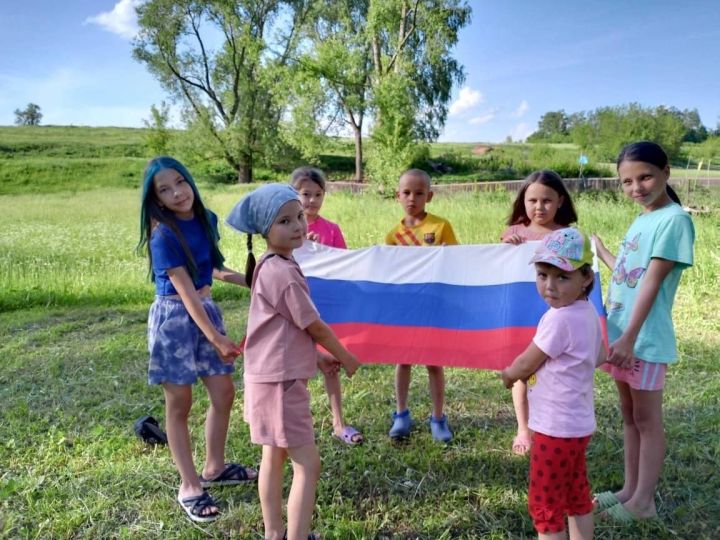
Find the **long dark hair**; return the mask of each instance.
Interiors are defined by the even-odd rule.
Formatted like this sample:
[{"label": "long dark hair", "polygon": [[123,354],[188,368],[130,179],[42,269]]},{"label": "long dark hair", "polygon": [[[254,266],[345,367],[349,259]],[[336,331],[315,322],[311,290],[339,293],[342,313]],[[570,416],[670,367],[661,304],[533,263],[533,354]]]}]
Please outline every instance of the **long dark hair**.
[{"label": "long dark hair", "polygon": [[[627,145],[622,148],[616,160],[616,166],[618,169],[623,161],[635,161],[647,163],[655,166],[663,170],[669,166],[669,160],[666,153],[659,144],[651,141],[639,141]],[[679,197],[672,187],[666,182],[666,191],[671,200],[678,204],[681,204]]]},{"label": "long dark hair", "polygon": [[521,224],[525,226],[530,225],[530,220],[525,209],[524,197],[527,190],[530,185],[537,182],[550,188],[557,192],[559,196],[563,198],[563,203],[558,209],[554,218],[554,222],[560,225],[567,226],[577,222],[578,218],[570,195],[561,178],[557,173],[551,170],[540,170],[530,174],[525,180],[513,203],[512,211],[507,221],[507,225]]},{"label": "long dark hair", "polygon": [[188,262],[188,270],[193,280],[197,278],[197,267],[195,261],[184,237],[177,225],[175,215],[161,207],[154,190],[154,178],[156,174],[165,169],[172,169],[181,174],[191,187],[194,195],[193,214],[199,219],[210,247],[212,266],[218,269],[223,268],[224,258],[218,247],[219,238],[215,227],[211,225],[210,212],[205,208],[192,176],[188,170],[176,159],[166,156],[159,156],[149,161],[144,171],[142,188],[140,220],[140,239],[136,249],[141,255],[144,250],[147,255],[151,280],[156,280],[152,271],[152,255],[149,242],[153,229],[160,224],[164,224],[174,232],[179,241]]}]

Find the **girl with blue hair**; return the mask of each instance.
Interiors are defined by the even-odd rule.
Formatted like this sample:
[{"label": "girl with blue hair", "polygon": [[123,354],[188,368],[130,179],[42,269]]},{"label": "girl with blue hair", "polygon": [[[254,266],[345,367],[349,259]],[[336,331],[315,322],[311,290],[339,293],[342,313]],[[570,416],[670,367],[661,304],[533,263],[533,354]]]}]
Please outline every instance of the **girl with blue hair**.
[{"label": "girl with blue hair", "polygon": [[[192,176],[182,164],[173,158],[164,156],[152,159],[145,169],[142,188],[140,241],[137,250],[146,250],[149,263],[149,272],[156,288],[156,297],[150,309],[148,322],[149,384],[162,384],[165,397],[167,435],[172,456],[181,478],[177,501],[190,519],[197,522],[208,522],[219,518],[218,502],[203,488],[224,485],[234,485],[257,478],[257,471],[234,463],[225,463],[225,446],[234,393],[232,377],[234,360],[240,352],[239,346],[227,336],[220,309],[211,299],[211,287],[213,278],[245,286],[245,275],[223,267],[224,259],[218,247],[217,216],[205,208]],[[206,457],[201,476],[197,472],[193,461],[188,426],[188,417],[192,403],[192,385],[199,379],[203,381],[210,399],[205,425]]]}]

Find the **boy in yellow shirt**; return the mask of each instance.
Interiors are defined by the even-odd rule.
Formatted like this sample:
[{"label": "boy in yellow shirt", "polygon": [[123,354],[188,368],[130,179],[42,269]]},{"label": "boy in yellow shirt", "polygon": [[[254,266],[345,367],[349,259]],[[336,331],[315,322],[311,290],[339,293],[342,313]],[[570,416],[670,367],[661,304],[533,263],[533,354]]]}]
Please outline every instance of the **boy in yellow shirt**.
[{"label": "boy in yellow shirt", "polygon": [[[425,211],[425,206],[432,198],[430,177],[425,171],[418,169],[410,169],[401,175],[396,196],[405,211],[405,217],[386,235],[386,244],[401,246],[433,246],[454,245],[458,243],[451,225],[448,221]],[[443,411],[445,382],[443,368],[439,366],[427,366],[432,409],[430,420],[431,434],[436,441],[449,442],[454,435],[448,425],[447,418]],[[389,433],[390,437],[396,439],[406,437],[410,434],[412,419],[407,403],[411,374],[411,365],[397,365],[395,376],[396,410],[393,414],[393,424]]]}]

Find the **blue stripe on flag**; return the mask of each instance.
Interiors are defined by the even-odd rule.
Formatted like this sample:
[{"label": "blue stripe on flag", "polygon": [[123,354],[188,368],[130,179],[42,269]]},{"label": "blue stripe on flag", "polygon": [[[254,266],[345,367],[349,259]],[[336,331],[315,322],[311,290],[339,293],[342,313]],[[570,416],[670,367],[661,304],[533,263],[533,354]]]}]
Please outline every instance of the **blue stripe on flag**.
[{"label": "blue stripe on flag", "polygon": [[[483,330],[517,326],[534,327],[548,307],[538,294],[534,282],[518,282],[499,285],[477,286],[467,286],[438,283],[389,284],[366,281],[331,280],[309,276],[308,281],[312,297],[324,321],[329,324],[352,323],[364,323],[466,330]],[[603,313],[598,285],[592,299],[599,313]]]}]

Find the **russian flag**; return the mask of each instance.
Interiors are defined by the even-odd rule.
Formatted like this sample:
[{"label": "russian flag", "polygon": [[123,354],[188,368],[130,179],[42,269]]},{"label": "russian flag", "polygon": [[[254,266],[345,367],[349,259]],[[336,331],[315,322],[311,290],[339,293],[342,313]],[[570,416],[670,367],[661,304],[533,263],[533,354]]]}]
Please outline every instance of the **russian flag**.
[{"label": "russian flag", "polygon": [[[293,253],[307,279],[312,297],[322,318],[335,332],[342,343],[364,363],[417,364],[502,370],[527,347],[534,335],[537,323],[548,308],[536,291],[534,265],[528,264],[540,242],[528,242],[519,246],[503,244],[416,247],[376,246],[355,250],[336,249],[313,242],[307,242]],[[605,329],[605,318],[596,256],[594,263],[595,284],[590,297]]]}]

